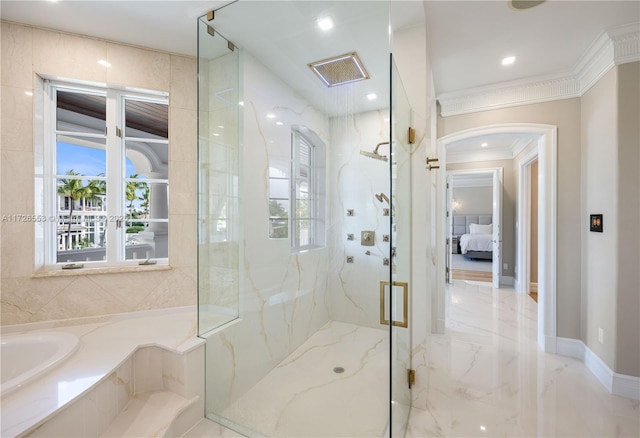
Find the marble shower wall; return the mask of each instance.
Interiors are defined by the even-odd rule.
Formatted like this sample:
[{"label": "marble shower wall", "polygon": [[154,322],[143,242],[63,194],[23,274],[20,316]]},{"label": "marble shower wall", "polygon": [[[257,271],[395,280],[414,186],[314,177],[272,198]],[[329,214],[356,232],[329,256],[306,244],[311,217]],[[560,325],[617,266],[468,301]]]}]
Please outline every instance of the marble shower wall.
[{"label": "marble shower wall", "polygon": [[[383,241],[383,235],[389,234],[390,216],[384,216],[384,210],[390,207],[385,201],[379,202],[374,195],[382,193],[389,197],[389,163],[360,155],[360,150],[372,152],[378,143],[388,141],[389,131],[389,111],[373,111],[352,116],[333,118],[331,123],[332,145],[329,155],[330,165],[333,171],[328,186],[332,194],[328,235],[328,245],[330,252],[328,308],[331,319],[338,321],[375,328],[389,327],[380,325],[380,307],[379,293],[381,280],[389,280],[389,267],[383,265],[383,258],[390,257],[390,244]],[[361,246],[361,231],[375,231],[375,246]],[[389,145],[382,145],[378,151],[383,155],[389,155]],[[353,257],[353,263],[346,263],[347,256]],[[354,240],[347,240],[347,234],[354,234]],[[347,216],[347,210],[353,210],[353,216]]]},{"label": "marble shower wall", "polygon": [[[325,248],[292,254],[289,239],[269,239],[269,166],[282,161],[289,153],[291,142],[291,126],[303,125],[314,130],[329,148],[329,119],[297,95],[250,54],[241,53],[243,91],[242,163],[240,192],[243,218],[241,251],[244,264],[240,281],[240,319],[207,337],[207,384],[216,390],[207,393],[207,413],[219,413],[249,389],[329,320],[326,302],[329,250]],[[274,114],[276,118],[268,118],[266,114]]]},{"label": "marble shower wall", "polygon": [[[1,215],[34,214],[34,115],[36,74],[169,92],[169,162],[170,196],[169,215],[170,269],[146,269],[142,272],[127,271],[96,275],[76,272],[49,277],[34,277],[34,223],[3,222],[0,226],[1,240],[0,262],[1,325],[95,316],[196,304],[196,122],[197,118],[196,73],[196,59],[87,37],[10,23],[1,22],[1,126],[0,148],[1,160]],[[112,64],[107,68],[97,63],[102,59]]]}]

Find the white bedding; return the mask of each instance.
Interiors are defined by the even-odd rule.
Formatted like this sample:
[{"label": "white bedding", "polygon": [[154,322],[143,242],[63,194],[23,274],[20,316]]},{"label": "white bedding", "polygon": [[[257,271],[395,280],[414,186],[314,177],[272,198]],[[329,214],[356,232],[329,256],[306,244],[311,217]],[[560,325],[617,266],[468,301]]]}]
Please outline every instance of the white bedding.
[{"label": "white bedding", "polygon": [[492,243],[492,234],[465,234],[460,237],[460,243],[461,253],[465,254],[469,251],[492,251],[493,248]]}]

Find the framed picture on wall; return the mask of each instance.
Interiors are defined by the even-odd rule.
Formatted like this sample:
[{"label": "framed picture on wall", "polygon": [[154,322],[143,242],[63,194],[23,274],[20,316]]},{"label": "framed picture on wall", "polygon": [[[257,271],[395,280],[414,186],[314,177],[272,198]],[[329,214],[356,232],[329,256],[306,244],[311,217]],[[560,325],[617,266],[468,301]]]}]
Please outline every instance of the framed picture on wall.
[{"label": "framed picture on wall", "polygon": [[590,231],[595,232],[603,232],[603,215],[601,214],[593,214],[591,215],[590,216]]}]

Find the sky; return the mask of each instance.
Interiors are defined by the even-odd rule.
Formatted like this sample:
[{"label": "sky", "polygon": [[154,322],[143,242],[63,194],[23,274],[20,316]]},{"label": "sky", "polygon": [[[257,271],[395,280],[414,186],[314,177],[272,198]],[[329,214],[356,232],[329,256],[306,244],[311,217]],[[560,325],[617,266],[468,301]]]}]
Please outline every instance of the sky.
[{"label": "sky", "polygon": [[[57,142],[57,153],[56,174],[61,175],[65,174],[70,170],[83,175],[90,176],[96,176],[101,173],[106,175],[106,150],[70,144],[62,142]],[[125,173],[127,177],[136,173],[135,167],[129,158],[126,158]]]}]

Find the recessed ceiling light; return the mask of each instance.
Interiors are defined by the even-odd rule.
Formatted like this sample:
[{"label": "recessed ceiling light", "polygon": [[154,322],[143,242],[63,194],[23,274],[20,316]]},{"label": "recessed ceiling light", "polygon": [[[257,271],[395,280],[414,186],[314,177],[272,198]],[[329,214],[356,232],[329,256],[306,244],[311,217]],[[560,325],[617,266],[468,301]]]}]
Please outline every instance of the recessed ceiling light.
[{"label": "recessed ceiling light", "polygon": [[29,91],[26,91],[25,94],[27,96],[31,96],[29,97],[33,96],[33,93]]},{"label": "recessed ceiling light", "polygon": [[269,113],[266,117],[270,119],[274,119],[276,116],[275,114]]},{"label": "recessed ceiling light", "polygon": [[486,143],[483,143],[482,142],[481,147],[484,148],[488,146],[488,143],[484,142]]},{"label": "recessed ceiling light", "polygon": [[510,65],[514,63],[516,59],[516,57],[514,56],[511,56],[503,58],[502,63],[502,65]]},{"label": "recessed ceiling light", "polygon": [[279,121],[275,123],[277,124],[275,125],[282,126],[284,123],[280,121]]},{"label": "recessed ceiling light", "polygon": [[239,105],[242,106],[244,106],[244,102],[243,101],[239,101]]},{"label": "recessed ceiling light", "polygon": [[109,61],[103,60],[102,59],[98,61],[99,64],[105,67],[109,67],[112,65],[108,62]]},{"label": "recessed ceiling light", "polygon": [[333,20],[329,17],[323,17],[325,18],[318,19],[317,22],[317,26],[323,31],[327,31],[333,28],[334,24]]},{"label": "recessed ceiling light", "polygon": [[480,430],[485,431],[486,431],[486,427],[482,425],[480,426]]},{"label": "recessed ceiling light", "polygon": [[377,99],[377,95],[374,93],[370,93],[367,95],[367,99],[369,100],[373,100]]}]

